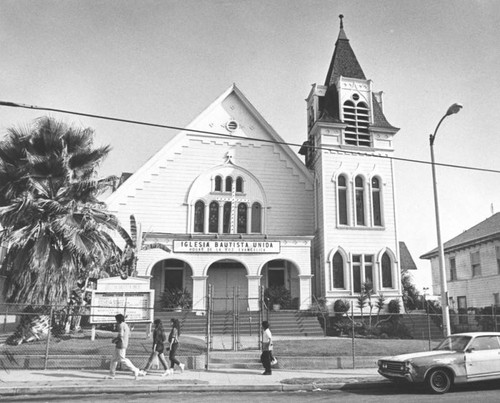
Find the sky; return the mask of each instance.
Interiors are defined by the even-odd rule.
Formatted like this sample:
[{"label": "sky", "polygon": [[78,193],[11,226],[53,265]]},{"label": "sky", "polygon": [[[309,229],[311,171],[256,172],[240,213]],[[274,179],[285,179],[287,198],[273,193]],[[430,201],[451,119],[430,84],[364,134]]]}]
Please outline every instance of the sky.
[{"label": "sky", "polygon": [[[456,102],[463,104],[462,112],[444,119],[435,142],[436,161],[448,164],[500,170],[500,121],[493,97],[500,89],[500,2],[495,0],[164,0],[43,0],[0,0],[0,100],[181,127],[185,126],[234,83],[281,136],[291,143],[300,144],[306,140],[306,98],[313,83],[323,84],[339,31],[339,14],[343,14],[345,32],[366,76],[373,81],[374,91],[384,91],[384,111],[389,122],[400,129],[394,143],[396,157],[430,162],[429,137],[450,105]],[[431,285],[430,262],[418,258],[437,246],[431,170],[428,164],[395,160],[399,241],[405,241],[419,269],[412,275],[420,290]],[[500,174],[456,168],[437,167],[442,239],[448,240],[500,210]],[[57,113],[49,114],[66,122],[94,128],[98,145],[109,144],[113,149],[99,172],[102,176],[135,171],[177,132]],[[46,112],[0,107],[0,137],[10,127],[24,126]]]}]

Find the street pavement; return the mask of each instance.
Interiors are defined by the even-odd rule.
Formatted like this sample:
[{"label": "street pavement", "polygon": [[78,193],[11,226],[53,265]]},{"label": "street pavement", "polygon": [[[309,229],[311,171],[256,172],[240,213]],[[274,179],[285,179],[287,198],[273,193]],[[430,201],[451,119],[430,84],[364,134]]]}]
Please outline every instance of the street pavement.
[{"label": "street pavement", "polygon": [[260,370],[231,368],[225,369],[218,368],[211,370],[187,370],[182,373],[178,372],[166,377],[161,377],[162,371],[153,371],[135,380],[131,372],[118,371],[115,379],[106,379],[108,372],[104,370],[10,370],[0,372],[0,399],[10,396],[33,395],[43,396],[54,395],[78,395],[106,393],[146,393],[174,391],[178,392],[251,391],[281,391],[371,388],[388,384],[386,380],[377,373],[376,368],[321,370],[292,370],[276,369],[271,376],[264,376]]}]

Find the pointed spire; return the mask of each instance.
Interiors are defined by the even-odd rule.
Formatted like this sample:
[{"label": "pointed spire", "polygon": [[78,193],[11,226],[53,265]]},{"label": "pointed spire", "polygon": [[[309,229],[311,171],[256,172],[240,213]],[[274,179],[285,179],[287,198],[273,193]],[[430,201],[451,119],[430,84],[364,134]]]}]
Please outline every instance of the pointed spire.
[{"label": "pointed spire", "polygon": [[366,79],[362,69],[350,45],[349,40],[345,34],[343,20],[344,16],[339,14],[340,24],[340,30],[338,38],[335,44],[335,48],[325,82],[325,86],[329,86],[335,82],[336,77],[341,76],[360,79]]}]

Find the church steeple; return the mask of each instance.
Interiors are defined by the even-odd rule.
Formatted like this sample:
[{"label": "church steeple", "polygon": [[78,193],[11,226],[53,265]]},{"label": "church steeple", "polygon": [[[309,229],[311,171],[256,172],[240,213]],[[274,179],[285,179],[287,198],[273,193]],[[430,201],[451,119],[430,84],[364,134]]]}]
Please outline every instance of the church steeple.
[{"label": "church steeple", "polygon": [[340,29],[338,38],[335,44],[335,49],[331,61],[325,82],[325,86],[329,87],[331,85],[335,83],[336,79],[340,76],[357,79],[367,80],[364,73],[350,45],[349,40],[344,30],[343,20],[344,16],[339,14],[340,22]]}]

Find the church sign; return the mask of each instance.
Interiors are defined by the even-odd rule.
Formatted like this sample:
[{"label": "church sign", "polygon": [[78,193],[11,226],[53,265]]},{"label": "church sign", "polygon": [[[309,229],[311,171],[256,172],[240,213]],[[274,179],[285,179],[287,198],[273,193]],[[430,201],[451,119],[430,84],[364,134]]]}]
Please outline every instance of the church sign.
[{"label": "church sign", "polygon": [[251,241],[239,240],[229,241],[219,240],[215,241],[197,240],[190,240],[188,241],[174,241],[173,246],[174,252],[181,253],[280,253],[280,249],[281,245],[279,241]]}]

